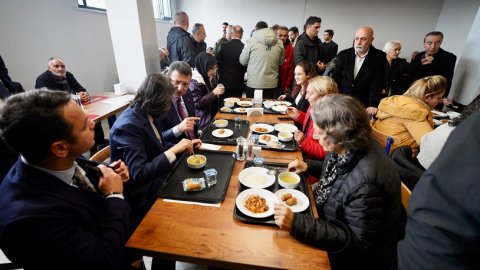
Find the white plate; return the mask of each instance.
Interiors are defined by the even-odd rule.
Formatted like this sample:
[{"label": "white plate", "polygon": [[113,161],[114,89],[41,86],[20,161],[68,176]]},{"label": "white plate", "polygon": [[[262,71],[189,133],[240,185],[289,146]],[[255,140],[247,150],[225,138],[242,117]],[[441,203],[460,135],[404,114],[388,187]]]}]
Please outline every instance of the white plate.
[{"label": "white plate", "polygon": [[[259,140],[258,142],[263,144],[267,144],[270,141],[277,141],[279,140],[278,137],[277,137],[273,135],[267,134],[263,134],[265,135],[261,135],[259,136]],[[270,138],[270,140],[269,141],[265,140],[262,139],[263,136],[269,136]]]},{"label": "white plate", "polygon": [[[268,217],[274,214],[274,204],[279,202],[278,201],[277,197],[271,192],[267,190],[263,189],[247,189],[242,192],[237,196],[236,201],[236,205],[239,210],[244,214],[251,217],[256,218],[263,218]],[[268,207],[267,211],[263,213],[254,213],[247,209],[243,204],[250,195],[258,195],[266,200],[266,203]]]},{"label": "white plate", "polygon": [[450,119],[457,118],[461,116],[461,114],[457,112],[453,111],[448,111],[446,114],[448,115]]},{"label": "white plate", "polygon": [[291,106],[292,104],[291,102],[287,101],[275,101],[275,105],[287,106]]},{"label": "white plate", "polygon": [[223,107],[219,110],[222,112],[227,112],[228,113],[233,111],[231,108],[227,107]]},{"label": "white plate", "polygon": [[[295,189],[281,189],[274,193],[280,203],[288,207],[294,212],[301,212],[308,208],[309,204],[309,200],[307,196],[302,192]],[[286,193],[291,193],[294,198],[295,196],[297,200],[297,204],[290,206],[289,206],[284,202],[281,199],[282,195]]]},{"label": "white plate", "polygon": [[279,132],[285,131],[283,132],[289,132],[293,133],[299,129],[295,126],[295,125],[283,123],[278,124],[274,125],[274,129]]},{"label": "white plate", "polygon": [[[217,129],[213,131],[212,130],[212,135],[215,137],[219,138],[223,138],[230,137],[233,133],[233,131],[229,129],[223,128],[219,128],[221,129]],[[224,130],[225,132],[221,134],[219,132],[220,130]]]},{"label": "white plate", "polygon": [[[260,134],[268,133],[272,132],[274,129],[274,127],[268,124],[263,124],[259,123],[261,124],[254,124],[250,126],[250,130],[256,133],[262,133]],[[265,132],[261,132],[254,130],[257,128],[264,128],[268,130]]]},{"label": "white plate", "polygon": [[436,116],[443,117],[447,116],[447,114],[439,111],[432,110],[432,113],[434,117]]},{"label": "white plate", "polygon": [[240,100],[239,98],[229,97],[231,98],[226,98],[225,97],[224,102],[230,102],[234,103],[240,101]]},{"label": "white plate", "polygon": [[259,167],[250,167],[243,170],[239,173],[239,181],[244,185],[249,188],[266,188],[274,184],[276,179],[275,175],[271,175],[267,174],[268,169]]},{"label": "white plate", "polygon": [[279,105],[275,105],[277,106],[273,106],[271,109],[277,112],[279,112],[283,113],[287,110],[287,106]]},{"label": "white plate", "polygon": [[253,101],[244,100],[242,101],[237,101],[237,103],[236,101],[237,105],[244,107],[251,107],[253,103],[251,102]]},{"label": "white plate", "polygon": [[[247,113],[247,110],[244,108],[236,108],[233,110],[237,113]],[[245,111],[242,111],[243,110]]]}]

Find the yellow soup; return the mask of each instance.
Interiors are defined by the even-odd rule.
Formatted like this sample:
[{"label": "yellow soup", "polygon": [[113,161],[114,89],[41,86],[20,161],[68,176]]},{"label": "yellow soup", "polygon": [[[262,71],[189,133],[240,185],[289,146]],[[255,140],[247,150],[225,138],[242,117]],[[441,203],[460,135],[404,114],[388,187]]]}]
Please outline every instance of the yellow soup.
[{"label": "yellow soup", "polygon": [[294,184],[298,182],[297,178],[294,177],[290,175],[283,175],[281,178],[282,181],[289,184]]}]

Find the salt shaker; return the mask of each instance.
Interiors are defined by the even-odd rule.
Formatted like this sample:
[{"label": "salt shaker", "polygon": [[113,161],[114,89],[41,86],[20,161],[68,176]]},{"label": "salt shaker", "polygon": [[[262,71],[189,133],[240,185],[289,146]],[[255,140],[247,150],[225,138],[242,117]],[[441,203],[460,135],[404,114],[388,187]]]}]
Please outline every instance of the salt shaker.
[{"label": "salt shaker", "polygon": [[253,147],[255,142],[254,138],[251,138],[251,137],[246,140],[247,149],[246,158],[247,161],[251,161],[253,160],[255,156],[253,152]]},{"label": "salt shaker", "polygon": [[240,137],[237,138],[237,144],[236,151],[237,159],[238,161],[242,161],[245,160],[245,146],[246,142],[244,138],[240,136]]}]

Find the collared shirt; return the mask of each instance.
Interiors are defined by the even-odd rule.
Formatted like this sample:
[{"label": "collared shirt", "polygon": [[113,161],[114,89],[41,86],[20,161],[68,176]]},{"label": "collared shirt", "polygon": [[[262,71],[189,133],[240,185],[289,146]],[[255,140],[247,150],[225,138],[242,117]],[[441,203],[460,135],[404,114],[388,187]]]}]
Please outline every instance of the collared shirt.
[{"label": "collared shirt", "polygon": [[[52,175],[68,185],[78,188],[73,182],[73,177],[75,172],[75,168],[77,165],[80,171],[83,175],[86,175],[86,173],[75,161],[74,165],[66,170],[58,171],[48,169],[34,165],[30,163],[25,159],[23,155],[21,155],[21,161],[26,164],[32,167],[42,171],[51,175]],[[124,196],[121,194],[113,194],[106,197],[107,198],[119,198],[124,199]]]},{"label": "collared shirt", "polygon": [[354,73],[354,77],[355,79],[357,75],[363,64],[365,59],[369,52],[369,49],[363,56],[359,56],[356,52],[355,57],[355,62]]},{"label": "collared shirt", "polygon": [[[172,97],[172,102],[175,109],[177,113],[178,118],[179,116],[180,121],[184,121],[183,120],[178,111],[177,100],[180,99],[181,99],[182,104],[184,104],[183,99],[182,97],[176,98],[178,97]],[[178,137],[183,134],[179,131],[178,125],[174,127],[173,128],[173,134],[176,136],[174,137]]]}]

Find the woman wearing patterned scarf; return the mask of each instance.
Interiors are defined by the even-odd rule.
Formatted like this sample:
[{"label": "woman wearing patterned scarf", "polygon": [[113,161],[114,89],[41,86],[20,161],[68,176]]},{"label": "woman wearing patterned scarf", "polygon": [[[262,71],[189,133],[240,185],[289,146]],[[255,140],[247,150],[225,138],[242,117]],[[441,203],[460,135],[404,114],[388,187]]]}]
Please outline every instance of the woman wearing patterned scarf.
[{"label": "woman wearing patterned scarf", "polygon": [[364,108],[359,101],[347,95],[333,95],[324,97],[315,103],[312,112],[314,124],[314,136],[328,153],[324,161],[305,161],[295,160],[288,165],[289,170],[298,173],[306,171],[311,175],[320,175],[320,180],[313,192],[319,219],[313,219],[309,216],[301,213],[294,213],[284,205],[275,204],[275,222],[281,228],[290,232],[293,237],[305,243],[327,250],[332,269],[387,269],[396,263],[397,231],[399,227],[401,207],[400,179],[395,169],[381,147],[372,137],[368,117]]}]

